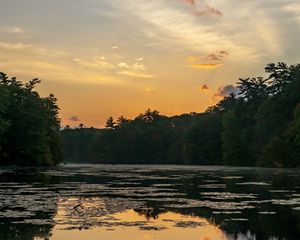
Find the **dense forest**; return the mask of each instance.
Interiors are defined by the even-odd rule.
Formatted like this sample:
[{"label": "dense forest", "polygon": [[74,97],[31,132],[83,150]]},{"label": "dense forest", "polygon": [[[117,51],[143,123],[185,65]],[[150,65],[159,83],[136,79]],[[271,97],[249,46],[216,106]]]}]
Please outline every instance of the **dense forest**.
[{"label": "dense forest", "polygon": [[48,97],[42,98],[34,89],[36,84],[40,83],[40,79],[34,79],[26,83],[23,83],[15,78],[9,78],[5,73],[0,73],[0,165],[54,165],[62,160],[62,145],[60,131],[60,120],[58,117],[58,107],[56,98],[51,93]]},{"label": "dense forest", "polygon": [[[132,120],[122,116],[115,120],[110,116],[104,129],[86,128],[82,124],[77,128],[73,129],[67,126],[61,131],[64,145],[64,156],[65,162],[87,163],[122,164],[176,164],[219,165],[286,167],[296,167],[300,165],[300,65],[288,65],[284,63],[272,64],[265,67],[266,77],[242,78],[236,83],[237,93],[231,93],[214,106],[210,107],[203,113],[184,114],[179,116],[167,117],[149,109]],[[1,129],[6,129],[8,124],[4,122]],[[24,92],[27,88],[21,88]]]},{"label": "dense forest", "polygon": [[244,78],[237,82],[235,93],[231,93],[214,106],[210,107],[203,113],[192,113],[169,117],[161,115],[158,111],[153,111],[149,109],[132,119],[121,116],[116,120],[111,117],[107,119],[106,125],[104,129],[86,128],[82,123],[76,128],[65,127],[61,131],[59,115],[59,109],[56,98],[51,94],[47,97],[41,97],[35,89],[36,84],[40,83],[40,79],[34,79],[25,84],[15,78],[9,78],[5,73],[0,73],[0,165],[53,165],[62,161],[80,163],[129,164],[180,164],[217,165],[288,167],[298,167],[300,163],[300,65],[288,65],[284,63],[277,64],[269,64],[265,67],[266,77]]}]

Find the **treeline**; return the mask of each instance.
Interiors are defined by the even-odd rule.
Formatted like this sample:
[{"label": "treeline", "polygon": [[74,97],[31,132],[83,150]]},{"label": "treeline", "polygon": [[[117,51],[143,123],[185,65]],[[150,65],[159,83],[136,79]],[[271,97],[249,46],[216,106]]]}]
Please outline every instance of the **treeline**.
[{"label": "treeline", "polygon": [[58,117],[58,107],[56,98],[51,93],[48,97],[42,98],[34,89],[36,84],[40,83],[40,79],[34,79],[26,83],[23,83],[15,78],[9,78],[6,74],[1,72],[0,75],[0,165],[54,165],[62,160],[62,145],[60,131],[60,120]]},{"label": "treeline", "polygon": [[217,104],[209,108],[203,113],[184,114],[180,116],[168,117],[161,115],[156,111],[148,110],[144,113],[131,120],[122,116],[115,121],[111,116],[107,121],[105,129],[97,129],[80,127],[72,130],[68,125],[62,132],[65,152],[65,162],[124,164],[187,164],[212,165],[217,164],[245,166],[296,167],[300,165],[300,65],[293,65],[289,66],[284,63],[277,64],[269,64],[265,69],[267,77],[248,78],[240,79],[237,84],[238,95],[233,93],[226,97]]}]

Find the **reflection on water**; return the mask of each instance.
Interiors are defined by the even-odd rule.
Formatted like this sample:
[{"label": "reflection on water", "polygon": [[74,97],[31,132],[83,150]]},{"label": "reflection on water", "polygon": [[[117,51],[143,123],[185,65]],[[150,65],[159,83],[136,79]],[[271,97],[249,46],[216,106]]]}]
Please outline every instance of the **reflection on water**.
[{"label": "reflection on water", "polygon": [[300,239],[300,170],[285,170],[241,168],[207,167],[183,167],[169,166],[165,167],[151,166],[128,166],[69,165],[48,169],[0,169],[0,239],[23,239],[27,240],[40,239],[58,240],[65,239],[122,239],[126,240],[143,239],[187,239],[191,240],[248,239]]},{"label": "reflection on water", "polygon": [[107,217],[98,217],[96,225],[98,226],[90,229],[80,230],[76,228],[69,232],[69,228],[65,226],[59,227],[55,227],[53,232],[52,239],[58,240],[61,239],[99,239],[100,237],[103,239],[117,240],[122,239],[171,239],[178,240],[187,239],[192,240],[207,239],[227,239],[225,234],[216,226],[209,223],[209,221],[204,218],[196,217],[169,212],[160,214],[159,216],[150,217],[146,219],[144,214],[151,210],[145,210],[141,212],[138,212],[134,210],[126,210],[126,211],[114,214]]}]

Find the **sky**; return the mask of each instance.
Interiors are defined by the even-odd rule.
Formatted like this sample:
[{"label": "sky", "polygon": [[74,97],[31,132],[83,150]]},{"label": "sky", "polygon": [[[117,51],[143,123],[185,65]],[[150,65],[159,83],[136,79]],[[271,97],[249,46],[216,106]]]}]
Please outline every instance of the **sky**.
[{"label": "sky", "polygon": [[221,99],[234,89],[234,85],[240,77],[249,77],[264,76],[264,68],[267,63],[283,61],[290,64],[300,63],[300,2],[295,0],[135,0],[0,0],[0,70],[23,81],[37,77],[43,80],[38,89],[43,97],[53,92],[58,99],[62,125],[78,126],[81,122],[88,127],[103,127],[108,116],[116,117],[123,115],[131,119],[148,108],[157,110],[162,114],[169,116],[192,112],[201,112]]}]

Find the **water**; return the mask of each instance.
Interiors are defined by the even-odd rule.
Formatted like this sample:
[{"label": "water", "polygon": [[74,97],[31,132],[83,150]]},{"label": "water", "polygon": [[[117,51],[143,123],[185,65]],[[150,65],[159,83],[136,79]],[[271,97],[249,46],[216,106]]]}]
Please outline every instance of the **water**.
[{"label": "water", "polygon": [[300,239],[300,171],[289,169],[282,170],[274,169],[213,167],[149,166],[135,166],[68,165],[45,169],[13,168],[0,170],[0,240],[13,239],[39,240],[44,239],[59,240],[70,239],[74,240],[81,239],[137,240],[148,239],[164,240],[168,239],[177,240],[181,239],[196,240],[255,239]]}]

